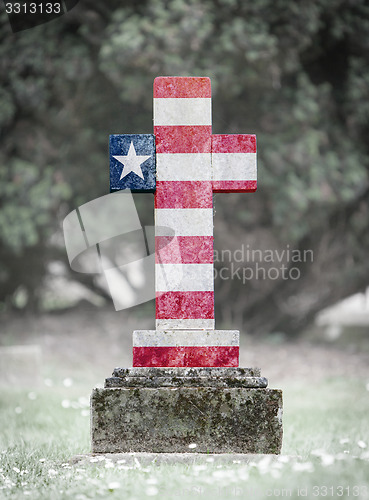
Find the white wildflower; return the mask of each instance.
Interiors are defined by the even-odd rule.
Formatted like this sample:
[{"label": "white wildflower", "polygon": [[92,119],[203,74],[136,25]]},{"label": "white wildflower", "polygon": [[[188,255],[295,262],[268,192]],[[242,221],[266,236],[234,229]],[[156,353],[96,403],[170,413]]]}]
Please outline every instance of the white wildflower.
[{"label": "white wildflower", "polygon": [[207,470],[207,465],[203,464],[198,464],[193,465],[193,470],[197,472],[200,471]]},{"label": "white wildflower", "polygon": [[311,455],[317,456],[321,456],[325,454],[326,453],[325,450],[321,449],[316,449],[311,452]]},{"label": "white wildflower", "polygon": [[114,482],[115,481],[108,483],[108,489],[111,491],[118,489],[121,487],[120,483],[116,481]]},{"label": "white wildflower", "polygon": [[249,478],[249,472],[247,468],[248,467],[244,467],[240,469],[239,469],[238,473],[239,479],[243,481],[247,481]]},{"label": "white wildflower", "polygon": [[236,478],[236,475],[235,470],[229,469],[219,469],[214,471],[213,470],[212,476],[215,478],[224,479],[222,478],[227,478],[228,480],[232,480]]},{"label": "white wildflower", "polygon": [[271,469],[270,473],[273,478],[276,479],[280,478],[281,476],[281,472],[277,469]]},{"label": "white wildflower", "polygon": [[78,401],[81,407],[88,407],[90,406],[90,402],[88,397],[80,397],[79,396]]},{"label": "white wildflower", "polygon": [[325,454],[321,456],[321,462],[323,466],[328,466],[332,465],[335,461],[335,457],[333,455],[327,454]]},{"label": "white wildflower", "polygon": [[264,456],[257,464],[257,468],[259,469],[260,473],[264,474],[268,472],[271,462],[272,458],[269,456]]},{"label": "white wildflower", "polygon": [[154,486],[150,486],[150,487],[146,489],[146,495],[149,496],[156,496],[158,494],[159,490]]},{"label": "white wildflower", "polygon": [[335,455],[335,459],[338,460],[346,460],[346,458],[347,458],[345,453],[337,453],[339,454]]},{"label": "white wildflower", "polygon": [[272,464],[273,469],[276,469],[281,470],[283,467],[283,463],[276,461]]},{"label": "white wildflower", "polygon": [[193,449],[197,447],[197,444],[196,443],[192,443],[188,445],[189,450],[190,449]]},{"label": "white wildflower", "polygon": [[368,446],[367,445],[364,441],[360,440],[357,443],[360,448],[364,449]]},{"label": "white wildflower", "polygon": [[292,469],[297,472],[313,472],[314,470],[313,464],[310,462],[306,462],[300,463],[302,462],[297,462],[292,465]]}]

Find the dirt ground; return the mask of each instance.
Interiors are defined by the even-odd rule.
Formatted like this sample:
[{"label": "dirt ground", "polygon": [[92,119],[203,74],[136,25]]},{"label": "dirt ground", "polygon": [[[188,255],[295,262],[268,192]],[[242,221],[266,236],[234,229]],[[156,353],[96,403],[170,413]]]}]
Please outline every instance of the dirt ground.
[{"label": "dirt ground", "polygon": [[[62,313],[52,313],[35,316],[4,314],[0,320],[0,346],[21,345],[39,345],[42,353],[42,376],[57,380],[69,377],[86,381],[90,380],[102,383],[111,373],[114,367],[128,367],[132,365],[132,331],[139,329],[154,329],[154,322],[143,318],[137,320],[137,312],[127,311],[116,312],[112,307],[98,308],[85,304]],[[263,375],[269,379],[269,386],[275,387],[280,383],[303,379],[316,383],[327,377],[349,377],[362,378],[365,384],[369,384],[369,337],[365,338],[364,345],[355,341],[337,342],[324,341],[317,335],[304,335],[293,341],[287,341],[276,335],[263,338],[243,335],[241,331],[240,366],[261,367]]]}]

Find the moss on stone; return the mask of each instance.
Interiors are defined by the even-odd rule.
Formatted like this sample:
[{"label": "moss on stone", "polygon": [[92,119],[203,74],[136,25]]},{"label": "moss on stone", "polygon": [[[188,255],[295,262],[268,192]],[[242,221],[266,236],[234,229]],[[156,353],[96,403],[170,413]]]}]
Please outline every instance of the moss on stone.
[{"label": "moss on stone", "polygon": [[282,407],[282,392],[278,390],[264,389],[189,387],[181,387],[176,389],[166,388],[135,388],[95,389],[91,399],[92,423],[92,447],[94,452],[124,452],[131,451],[164,452],[190,452],[188,445],[192,442],[197,443],[196,452],[226,453],[230,452],[249,453],[279,453],[282,442],[282,423],[278,417]]}]

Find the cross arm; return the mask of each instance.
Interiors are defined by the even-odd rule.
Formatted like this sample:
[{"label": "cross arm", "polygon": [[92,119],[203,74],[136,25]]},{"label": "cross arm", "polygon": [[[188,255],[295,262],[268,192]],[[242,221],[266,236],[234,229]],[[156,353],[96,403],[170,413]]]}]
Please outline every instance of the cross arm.
[{"label": "cross arm", "polygon": [[212,135],[212,165],[213,187],[213,192],[254,192],[257,188],[256,144],[256,136],[251,134],[217,135]]}]

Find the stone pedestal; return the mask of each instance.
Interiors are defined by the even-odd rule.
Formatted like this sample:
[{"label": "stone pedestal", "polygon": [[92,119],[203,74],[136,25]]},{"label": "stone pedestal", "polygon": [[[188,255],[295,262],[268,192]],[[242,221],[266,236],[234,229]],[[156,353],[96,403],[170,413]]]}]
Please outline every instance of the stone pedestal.
[{"label": "stone pedestal", "polygon": [[115,369],[111,378],[107,378],[103,389],[94,389],[91,398],[91,424],[92,452],[97,453],[140,452],[181,453],[195,452],[200,453],[263,453],[280,454],[282,442],[282,390],[267,389],[267,380],[260,376],[260,370],[251,368],[138,368]]}]

